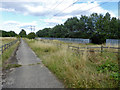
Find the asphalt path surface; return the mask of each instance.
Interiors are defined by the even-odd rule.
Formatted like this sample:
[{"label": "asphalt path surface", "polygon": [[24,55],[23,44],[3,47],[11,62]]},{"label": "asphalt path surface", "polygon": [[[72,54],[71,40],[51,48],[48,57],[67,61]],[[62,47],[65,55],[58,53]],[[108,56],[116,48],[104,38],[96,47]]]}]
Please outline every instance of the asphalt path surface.
[{"label": "asphalt path surface", "polygon": [[17,52],[16,53],[16,57],[18,61],[18,64],[21,64],[22,66],[18,68],[13,69],[7,76],[6,79],[6,83],[3,84],[3,88],[64,88],[64,85],[54,76],[56,75],[54,75],[43,65],[41,61],[30,48],[22,39],[21,42]]}]

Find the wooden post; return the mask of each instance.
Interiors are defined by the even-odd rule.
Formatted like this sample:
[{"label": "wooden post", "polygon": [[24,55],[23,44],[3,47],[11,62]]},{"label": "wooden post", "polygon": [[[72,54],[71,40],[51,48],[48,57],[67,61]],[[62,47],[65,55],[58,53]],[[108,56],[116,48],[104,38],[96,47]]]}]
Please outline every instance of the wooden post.
[{"label": "wooden post", "polygon": [[89,50],[88,49],[89,49],[87,45],[87,50],[86,49],[87,53]]},{"label": "wooden post", "polygon": [[9,42],[9,46],[10,48],[10,44]]},{"label": "wooden post", "polygon": [[9,48],[9,44],[7,44],[7,48]]},{"label": "wooden post", "polygon": [[68,44],[68,48],[69,50],[69,46]]},{"label": "wooden post", "polygon": [[4,48],[2,44],[2,50],[1,48],[2,52],[3,53]]},{"label": "wooden post", "polygon": [[103,52],[103,46],[101,44],[101,55]]},{"label": "wooden post", "polygon": [[5,46],[4,50],[6,50],[6,46],[7,46],[5,43],[4,48]]}]

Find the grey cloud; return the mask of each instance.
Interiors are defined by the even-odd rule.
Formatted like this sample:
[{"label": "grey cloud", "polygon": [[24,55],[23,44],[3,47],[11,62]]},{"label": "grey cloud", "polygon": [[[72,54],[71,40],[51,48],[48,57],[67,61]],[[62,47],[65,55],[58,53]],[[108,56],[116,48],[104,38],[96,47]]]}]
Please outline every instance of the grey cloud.
[{"label": "grey cloud", "polygon": [[24,13],[28,10],[22,5],[25,3],[19,2],[2,2],[2,8],[7,9],[14,9],[16,13],[17,12]]},{"label": "grey cloud", "polygon": [[36,13],[32,13],[28,10],[27,9],[27,8],[23,6],[25,5],[30,5],[36,7],[34,6],[38,6],[42,4],[41,3],[35,2],[34,3],[28,2],[1,2],[2,4],[2,8],[7,9],[14,9],[15,11],[15,12],[28,13],[29,15],[29,13],[33,15],[37,15],[38,16]]},{"label": "grey cloud", "polygon": [[23,25],[25,26],[20,26],[20,28],[30,28],[30,25]]},{"label": "grey cloud", "polygon": [[79,10],[74,10],[76,11],[72,11],[70,14],[74,16],[77,15],[89,15],[91,13],[89,11]]},{"label": "grey cloud", "polygon": [[58,23],[53,22],[49,22],[45,24],[48,26],[54,26],[58,24]]},{"label": "grey cloud", "polygon": [[20,24],[14,23],[9,23],[6,25],[18,25]]},{"label": "grey cloud", "polygon": [[32,13],[34,12],[29,12],[30,15],[39,16],[47,16],[51,15],[47,12],[45,12],[39,13],[41,12],[36,12]]},{"label": "grey cloud", "polygon": [[2,8],[7,9],[13,9],[16,11],[14,12],[19,12],[24,14],[25,13],[36,16],[53,16],[58,13],[60,12],[61,13],[56,16],[63,16],[68,14],[62,13],[62,12],[55,9],[56,10],[52,10],[49,8],[45,8],[45,6],[43,6],[45,9],[45,11],[41,12],[32,12],[27,9],[24,5],[29,5],[34,7],[42,5],[44,5],[40,2],[2,2]]},{"label": "grey cloud", "polygon": [[19,25],[19,23],[15,22],[7,22],[3,24],[10,25]]},{"label": "grey cloud", "polygon": [[[65,13],[61,11],[63,10],[60,10],[60,11],[56,9],[52,10],[50,9],[52,8],[46,8],[47,4],[46,6],[43,2],[2,2],[2,8],[7,9],[13,9],[16,11],[14,12],[19,12],[25,14],[23,13],[29,14],[35,16],[42,16],[40,17],[45,16],[52,17],[50,16],[55,17],[57,16],[58,17],[70,15],[73,16],[80,15],[84,14],[82,15],[89,15],[90,12],[89,11],[83,12],[83,11],[79,9],[78,11],[78,9],[73,11],[69,13]],[[39,6],[43,6],[44,10],[45,11],[39,12],[33,12],[29,10],[25,7],[25,5],[29,5],[35,7]]]}]

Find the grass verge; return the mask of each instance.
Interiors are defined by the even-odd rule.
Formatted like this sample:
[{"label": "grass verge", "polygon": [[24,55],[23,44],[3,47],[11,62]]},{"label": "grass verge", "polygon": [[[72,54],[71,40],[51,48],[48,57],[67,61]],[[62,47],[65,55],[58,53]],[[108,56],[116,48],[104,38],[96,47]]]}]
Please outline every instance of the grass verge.
[{"label": "grass verge", "polygon": [[[113,53],[104,53],[101,55],[100,53],[96,52],[88,52],[86,51],[82,52],[74,51],[70,49],[69,50],[65,44],[58,46],[56,44],[50,43],[45,43],[42,41],[34,40],[30,40],[26,39],[26,41],[28,44],[42,61],[46,67],[47,66],[60,80],[62,80],[65,86],[65,87],[70,88],[117,88],[119,79],[117,78],[119,70],[117,66],[118,66],[117,54]],[[113,66],[111,65],[114,64]]]},{"label": "grass verge", "polygon": [[8,64],[4,66],[5,71],[6,70],[12,68],[14,68],[22,66],[23,65],[17,64]]},{"label": "grass verge", "polygon": [[16,60],[11,60],[10,58],[10,60],[8,59],[12,56],[20,42],[18,42],[12,46],[5,51],[4,50],[4,54],[3,52],[1,59],[2,57],[2,69],[4,70],[17,67],[22,66],[18,64],[17,65]]},{"label": "grass verge", "polygon": [[17,39],[16,37],[3,37],[1,38],[0,36],[0,41],[2,46],[3,45],[11,42]]}]

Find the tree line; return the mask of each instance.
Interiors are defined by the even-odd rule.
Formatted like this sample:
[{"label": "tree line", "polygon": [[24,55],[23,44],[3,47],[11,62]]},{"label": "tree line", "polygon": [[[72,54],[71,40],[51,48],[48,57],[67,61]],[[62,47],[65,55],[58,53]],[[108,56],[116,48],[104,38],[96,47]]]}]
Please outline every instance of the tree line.
[{"label": "tree line", "polygon": [[34,39],[36,36],[34,32],[31,32],[27,35],[25,30],[23,29],[22,29],[19,34],[21,38],[22,37],[32,39]]},{"label": "tree line", "polygon": [[19,34],[17,34],[13,31],[7,31],[9,32],[2,30],[0,30],[0,37],[21,37],[25,38],[34,39],[36,36],[34,32],[31,32],[27,35],[25,30],[23,29],[22,29]]},{"label": "tree line", "polygon": [[[108,39],[120,39],[120,20],[115,17],[110,17],[112,16],[108,13],[104,14],[106,15],[99,14],[99,15],[96,13],[94,13],[89,16],[83,15],[79,18],[75,17],[69,18],[64,22],[64,24],[59,25],[59,24],[55,26],[52,28],[45,28],[36,32],[36,35],[39,37],[45,37],[62,38],[78,38],[91,39],[93,44],[94,43],[100,44],[105,42],[107,38]],[[119,31],[118,29],[119,27]]]},{"label": "tree line", "polygon": [[27,35],[25,30],[23,29],[21,30],[19,34],[17,34],[13,31],[5,32],[7,31],[1,30],[0,31],[0,36],[5,37],[23,37],[31,39],[34,39],[36,37],[45,37],[62,38],[76,38],[91,39],[92,43],[101,44],[101,43],[105,43],[106,39],[120,39],[120,20],[115,17],[110,17],[112,16],[108,13],[107,12],[104,16],[101,14],[94,13],[89,16],[83,15],[82,14],[80,18],[75,17],[69,18],[63,23],[65,24],[59,24],[55,26],[52,28],[45,28],[36,32],[36,34],[33,32],[32,32]]},{"label": "tree line", "polygon": [[0,36],[3,37],[16,37],[18,35],[13,31],[7,31],[9,32],[2,30],[0,30]]}]

